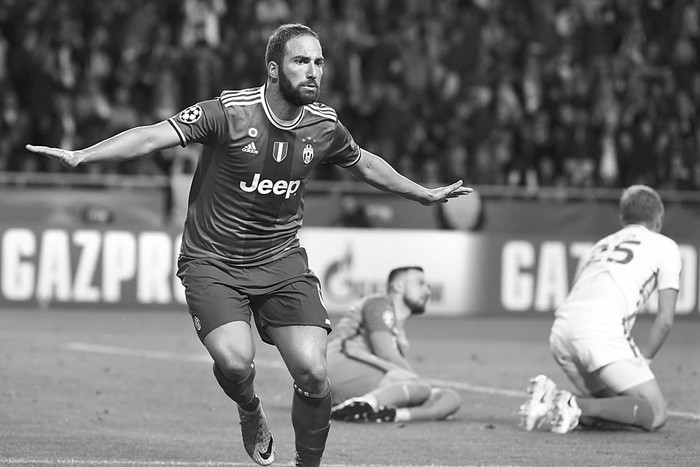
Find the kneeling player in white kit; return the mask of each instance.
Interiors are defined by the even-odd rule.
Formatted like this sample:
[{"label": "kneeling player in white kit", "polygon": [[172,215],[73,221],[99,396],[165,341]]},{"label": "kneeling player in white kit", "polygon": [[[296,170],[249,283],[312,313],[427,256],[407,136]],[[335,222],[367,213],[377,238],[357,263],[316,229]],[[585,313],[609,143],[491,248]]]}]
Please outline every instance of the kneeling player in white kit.
[{"label": "kneeling player in white kit", "polygon": [[[620,215],[623,228],[597,242],[590,252],[576,278],[571,291],[564,302],[556,311],[549,342],[554,358],[580,393],[577,397],[567,390],[557,390],[555,383],[544,374],[532,378],[528,387],[529,398],[520,408],[520,426],[527,430],[545,427],[556,433],[567,433],[580,424],[592,427],[637,427],[647,431],[656,431],[665,424],[667,417],[666,403],[649,364],[661,347],[672,327],[680,283],[681,261],[679,247],[673,240],[661,234],[664,206],[658,193],[647,186],[635,185],[624,190],[620,202]],[[644,348],[638,348],[631,335],[637,313],[654,290],[658,290],[658,311]]]}]

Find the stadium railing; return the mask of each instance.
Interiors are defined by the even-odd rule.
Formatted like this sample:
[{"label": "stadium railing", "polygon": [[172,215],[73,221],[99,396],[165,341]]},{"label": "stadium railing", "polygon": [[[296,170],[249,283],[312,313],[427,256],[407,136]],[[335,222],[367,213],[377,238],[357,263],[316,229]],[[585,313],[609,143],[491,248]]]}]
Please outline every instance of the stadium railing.
[{"label": "stadium railing", "polygon": [[[166,175],[135,175],[93,174],[62,172],[58,173],[32,172],[0,172],[0,187],[33,188],[69,188],[150,189],[169,189],[172,178]],[[621,191],[617,188],[585,187],[557,187],[543,186],[535,188],[519,186],[501,185],[484,185],[472,183],[484,199],[555,200],[586,201],[617,201]],[[311,180],[307,188],[307,194],[377,194],[377,190],[365,184],[351,180],[343,181]],[[666,202],[671,203],[696,204],[700,203],[700,191],[667,189],[658,189],[659,193]]]}]

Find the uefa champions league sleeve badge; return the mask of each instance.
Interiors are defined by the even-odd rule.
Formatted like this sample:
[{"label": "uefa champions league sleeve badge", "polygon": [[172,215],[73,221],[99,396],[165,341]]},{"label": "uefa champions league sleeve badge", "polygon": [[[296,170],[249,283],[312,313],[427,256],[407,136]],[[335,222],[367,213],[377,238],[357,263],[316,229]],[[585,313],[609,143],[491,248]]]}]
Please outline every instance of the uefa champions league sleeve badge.
[{"label": "uefa champions league sleeve badge", "polygon": [[197,122],[201,118],[202,114],[202,108],[198,105],[193,105],[184,110],[178,115],[178,119],[183,123],[187,124],[191,124]]}]

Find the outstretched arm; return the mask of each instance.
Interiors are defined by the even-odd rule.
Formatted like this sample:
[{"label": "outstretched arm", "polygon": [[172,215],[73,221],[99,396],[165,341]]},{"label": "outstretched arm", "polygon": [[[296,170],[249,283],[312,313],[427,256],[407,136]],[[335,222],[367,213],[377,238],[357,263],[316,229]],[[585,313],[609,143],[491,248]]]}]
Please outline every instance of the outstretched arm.
[{"label": "outstretched arm", "polygon": [[649,361],[655,356],[662,346],[670,331],[674,320],[678,291],[674,289],[664,289],[658,291],[658,307],[656,319],[650,330],[648,340],[644,349],[642,349],[643,356]]},{"label": "outstretched arm", "polygon": [[393,193],[425,205],[430,205],[438,203],[445,203],[449,199],[472,193],[473,188],[462,186],[464,182],[460,180],[448,186],[433,188],[427,188],[401,175],[382,158],[361,148],[361,156],[359,161],[348,169],[358,179],[383,191]]},{"label": "outstretched arm", "polygon": [[180,141],[178,136],[167,120],[153,125],[136,127],[125,131],[85,149],[79,150],[68,150],[43,146],[26,145],[26,149],[37,154],[41,154],[60,161],[63,165],[73,168],[82,163],[99,163],[116,162],[143,156],[178,145]]}]

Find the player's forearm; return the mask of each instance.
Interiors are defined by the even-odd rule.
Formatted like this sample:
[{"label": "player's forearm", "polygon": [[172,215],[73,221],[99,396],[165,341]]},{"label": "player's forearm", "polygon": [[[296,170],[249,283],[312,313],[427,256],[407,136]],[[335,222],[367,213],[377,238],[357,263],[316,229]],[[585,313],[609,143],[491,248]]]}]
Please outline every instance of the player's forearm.
[{"label": "player's forearm", "polygon": [[357,167],[353,167],[352,172],[358,179],[370,185],[383,191],[389,192],[417,202],[428,202],[429,198],[428,189],[400,174],[383,159],[363,149],[363,153],[362,158]]},{"label": "player's forearm", "polygon": [[145,156],[155,152],[175,145],[176,141],[167,142],[159,137],[159,133],[154,126],[142,126],[130,129],[111,137],[83,150],[76,151],[76,164],[119,162],[125,160]]},{"label": "player's forearm", "polygon": [[672,327],[674,320],[678,291],[674,289],[664,289],[658,291],[658,307],[655,320],[650,330],[646,346],[643,350],[643,355],[648,359],[652,359],[660,349],[665,341]]},{"label": "player's forearm", "polygon": [[672,327],[673,322],[672,320],[662,316],[657,316],[657,318],[650,330],[646,346],[642,353],[643,353],[644,357],[650,360],[658,353],[669,334]]}]

